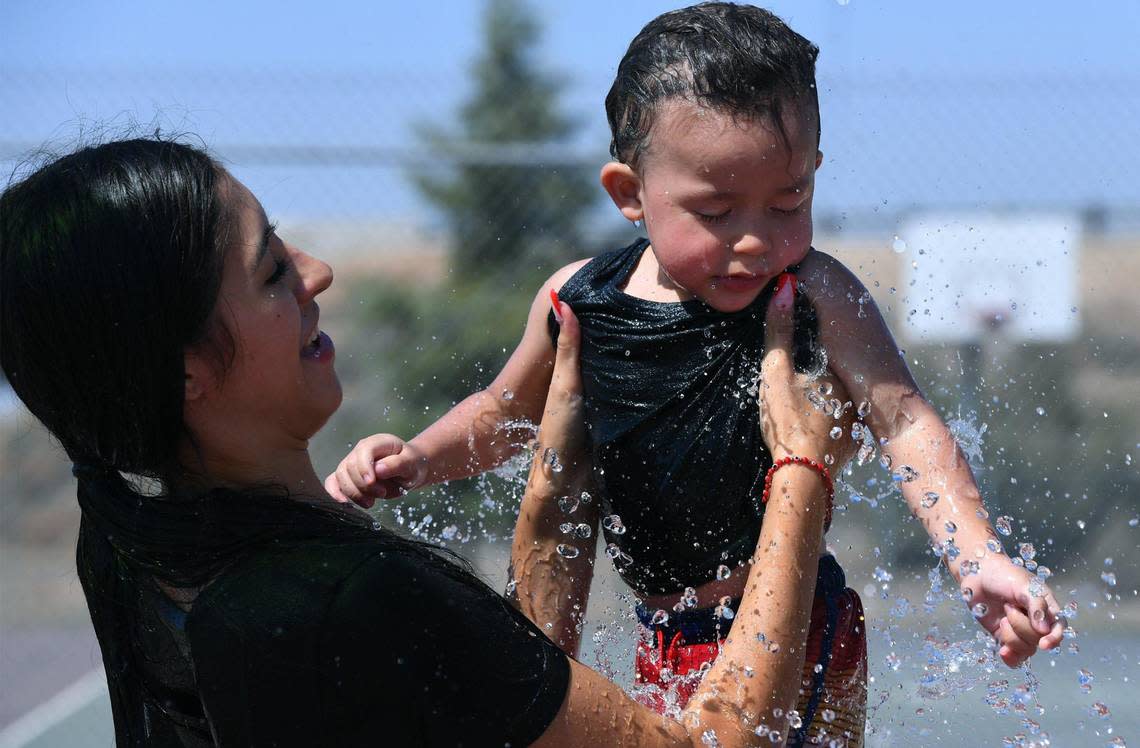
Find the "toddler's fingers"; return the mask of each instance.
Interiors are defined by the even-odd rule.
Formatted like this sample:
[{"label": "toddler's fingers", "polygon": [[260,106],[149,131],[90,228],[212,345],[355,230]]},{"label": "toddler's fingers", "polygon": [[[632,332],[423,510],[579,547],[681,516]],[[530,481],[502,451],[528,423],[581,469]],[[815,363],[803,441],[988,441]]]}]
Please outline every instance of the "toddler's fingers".
[{"label": "toddler's fingers", "polygon": [[1037,596],[1026,594],[1026,609],[1032,625],[1039,637],[1049,633],[1055,622],[1054,611],[1059,610],[1051,591],[1047,594]]},{"label": "toddler's fingers", "polygon": [[1036,651],[1041,636],[1035,629],[1029,616],[1015,606],[1008,603],[1004,605],[1005,619],[1010,625],[1014,633],[1023,645],[1020,649],[1025,650],[1030,654]]},{"label": "toddler's fingers", "polygon": [[1000,645],[999,650],[999,656],[1009,667],[1015,667],[1028,658],[1036,649],[1036,640],[1031,644],[1027,644],[1014,629],[1014,625],[1008,617],[1003,617],[999,622],[995,637]]},{"label": "toddler's fingers", "polygon": [[335,500],[342,503],[351,503],[350,499],[344,495],[339,486],[336,473],[332,473],[324,480],[324,486],[327,493]]}]

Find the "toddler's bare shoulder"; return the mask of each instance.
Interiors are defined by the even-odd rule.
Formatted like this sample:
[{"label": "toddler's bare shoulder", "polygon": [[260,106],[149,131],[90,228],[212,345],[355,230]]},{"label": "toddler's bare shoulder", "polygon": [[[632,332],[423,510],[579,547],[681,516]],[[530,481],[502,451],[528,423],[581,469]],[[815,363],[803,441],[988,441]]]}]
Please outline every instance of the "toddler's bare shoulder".
[{"label": "toddler's bare shoulder", "polygon": [[838,308],[859,304],[866,290],[864,285],[852,271],[839,260],[825,252],[812,248],[800,264],[797,277],[805,292],[817,306],[826,306]]},{"label": "toddler's bare shoulder", "polygon": [[558,290],[576,273],[583,267],[590,262],[593,258],[585,258],[566,265],[553,273],[545,285]]}]

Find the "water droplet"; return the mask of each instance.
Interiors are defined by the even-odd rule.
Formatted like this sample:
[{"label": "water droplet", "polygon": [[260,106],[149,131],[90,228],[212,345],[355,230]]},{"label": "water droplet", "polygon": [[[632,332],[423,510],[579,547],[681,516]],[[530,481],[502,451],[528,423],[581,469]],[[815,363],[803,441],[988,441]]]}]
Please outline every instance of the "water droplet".
[{"label": "water droplet", "polygon": [[559,507],[562,512],[566,514],[571,514],[579,508],[579,501],[576,497],[570,496],[559,498]]},{"label": "water droplet", "polygon": [[830,397],[834,390],[833,384],[831,382],[825,381],[818,386],[819,393],[825,397]]},{"label": "water droplet", "polygon": [[504,389],[501,394],[503,401],[510,401],[514,399],[514,394],[512,390],[508,389]]},{"label": "water droplet", "polygon": [[676,613],[681,613],[685,611],[686,607],[683,601],[678,601],[673,607],[673,611]]},{"label": "water droplet", "polygon": [[1111,715],[1109,708],[1102,702],[1094,702],[1090,708],[1090,715],[1098,717],[1102,719],[1108,719]]},{"label": "water droplet", "polygon": [[907,246],[906,241],[896,235],[891,244],[892,251],[897,254],[902,254],[906,252]]},{"label": "water droplet", "polygon": [[835,426],[829,431],[829,435],[831,439],[836,440],[840,439],[843,435],[843,430],[840,426]]},{"label": "water droplet", "polygon": [[1024,561],[1029,561],[1035,559],[1036,551],[1032,543],[1021,543],[1019,546],[1019,554]]},{"label": "water droplet", "polygon": [[958,528],[955,522],[951,521],[947,521],[945,524],[945,529],[947,533],[951,534],[956,533]]},{"label": "water droplet", "polygon": [[557,473],[562,471],[563,467],[560,462],[557,452],[552,446],[545,449],[543,456],[543,460],[544,464],[548,465],[551,471]]},{"label": "water droplet", "polygon": [[902,465],[892,473],[892,479],[897,482],[904,483],[909,483],[917,480],[919,476],[919,472],[909,465]]},{"label": "water droplet", "polygon": [[882,468],[886,470],[890,470],[892,465],[892,458],[888,455],[885,454],[881,456],[879,461]]},{"label": "water droplet", "polygon": [[714,730],[708,729],[701,734],[701,741],[702,745],[708,746],[711,748],[716,748],[720,746],[720,743]]},{"label": "water droplet", "polygon": [[1092,689],[1091,683],[1095,679],[1092,673],[1086,669],[1080,669],[1078,672],[1078,682],[1082,692],[1085,693],[1090,693]]},{"label": "water droplet", "polygon": [[623,523],[619,515],[614,514],[603,517],[602,524],[604,529],[615,535],[622,535],[626,532],[626,528]]},{"label": "water droplet", "polygon": [[875,451],[873,447],[867,444],[863,444],[859,448],[856,455],[856,461],[857,465],[862,466],[866,464],[874,457]]},{"label": "water droplet", "polygon": [[921,499],[920,503],[923,508],[931,508],[937,503],[940,497],[938,493],[934,492],[926,492]]},{"label": "water droplet", "polygon": [[834,721],[836,714],[833,710],[826,708],[821,711],[821,716],[824,722],[830,723]]},{"label": "water droplet", "polygon": [[1036,598],[1042,597],[1045,593],[1046,589],[1044,583],[1039,577],[1032,578],[1028,585],[1028,592],[1031,597]]},{"label": "water droplet", "polygon": [[1039,566],[1036,572],[1038,577],[1043,580],[1050,578],[1052,576],[1052,572],[1050,568],[1045,566]]},{"label": "water droplet", "polygon": [[979,506],[976,510],[975,514],[978,518],[984,520],[989,518],[989,512],[983,507]]},{"label": "water droplet", "polygon": [[512,579],[507,584],[504,591],[504,597],[510,598],[514,596],[517,590],[518,582]]},{"label": "water droplet", "polygon": [[1005,515],[998,517],[995,521],[995,527],[998,533],[1004,536],[1009,536],[1012,532],[1012,517]]},{"label": "water droplet", "polygon": [[577,547],[567,544],[559,544],[556,549],[558,554],[568,559],[572,559],[576,558],[580,555],[580,551]]},{"label": "water droplet", "polygon": [[579,523],[575,529],[575,533],[579,538],[586,539],[590,538],[592,535],[592,529],[590,525],[585,523]]},{"label": "water droplet", "polygon": [[988,607],[985,603],[981,603],[981,602],[974,605],[971,609],[972,614],[977,618],[981,618],[985,616],[988,612]]},{"label": "water droplet", "polygon": [[1101,580],[1109,587],[1116,587],[1116,578],[1114,572],[1103,572],[1100,576]]},{"label": "water droplet", "polygon": [[1042,406],[1037,406],[1035,410],[1036,414],[1039,416],[1044,416],[1046,413],[1045,408]]},{"label": "water droplet", "polygon": [[1004,549],[999,541],[995,538],[990,538],[985,542],[986,549],[995,554],[1004,554]]},{"label": "water droplet", "polygon": [[564,522],[559,525],[559,529],[562,534],[569,534],[573,532],[575,528],[575,524],[571,522]]},{"label": "water droplet", "polygon": [[371,523],[371,529],[374,531],[379,531],[383,529],[382,523],[379,520],[375,519]]},{"label": "water droplet", "polygon": [[792,729],[797,730],[802,726],[802,718],[796,710],[792,710],[788,712],[788,719],[789,725]]},{"label": "water droplet", "polygon": [[773,640],[768,642],[767,650],[771,653],[776,653],[780,651],[780,646],[777,642]]},{"label": "water droplet", "polygon": [[728,579],[731,575],[731,569],[726,565],[722,564],[717,567],[716,576],[717,580],[724,580]]},{"label": "water droplet", "polygon": [[869,401],[862,401],[859,405],[857,410],[857,414],[859,418],[866,418],[870,414],[871,410],[871,405]]},{"label": "water droplet", "polygon": [[668,613],[662,609],[657,609],[654,613],[651,619],[651,625],[660,626],[666,624],[669,619]]},{"label": "water droplet", "polygon": [[961,596],[964,602],[968,603],[972,598],[974,593],[973,589],[967,586],[961,589]]},{"label": "water droplet", "polygon": [[970,575],[977,574],[980,568],[980,564],[974,560],[963,560],[959,567],[961,576],[965,577]]}]

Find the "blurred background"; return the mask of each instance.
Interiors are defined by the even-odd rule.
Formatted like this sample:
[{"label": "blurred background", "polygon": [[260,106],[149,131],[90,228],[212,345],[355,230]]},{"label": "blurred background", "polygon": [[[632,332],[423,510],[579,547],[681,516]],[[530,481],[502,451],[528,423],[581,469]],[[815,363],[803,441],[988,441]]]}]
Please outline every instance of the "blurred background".
[{"label": "blurred background", "polygon": [[[1140,7],[1126,0],[1090,4],[1030,3],[785,0],[768,6],[818,45],[824,163],[817,180],[815,246],[837,256],[860,276],[892,328],[917,379],[948,420],[975,467],[992,518],[1008,523],[1007,551],[1045,569],[1073,627],[1061,648],[1014,672],[995,662],[885,470],[873,458],[844,475],[836,527],[829,539],[869,609],[872,682],[868,745],[1140,745],[1135,685],[1140,675],[1140,294],[1140,159],[1135,123],[1140,117]],[[45,158],[83,143],[158,131],[204,144],[261,199],[283,236],[332,263],[338,277],[323,306],[345,388],[345,404],[314,445],[320,470],[330,471],[356,439],[379,430],[412,436],[463,396],[489,383],[521,334],[526,309],[543,279],[563,264],[625,244],[637,234],[606,201],[596,178],[610,142],[602,102],[625,46],[645,23],[675,3],[529,0],[456,0],[446,3],[94,2],[7,0],[0,11],[0,174],[18,176]],[[114,742],[100,661],[73,565],[78,516],[68,462],[6,387],[0,384],[0,745],[105,746]],[[525,476],[521,459],[487,476],[416,493],[377,511],[390,526],[458,548],[501,589],[511,526]],[[583,658],[629,685],[630,600],[602,557]]]}]

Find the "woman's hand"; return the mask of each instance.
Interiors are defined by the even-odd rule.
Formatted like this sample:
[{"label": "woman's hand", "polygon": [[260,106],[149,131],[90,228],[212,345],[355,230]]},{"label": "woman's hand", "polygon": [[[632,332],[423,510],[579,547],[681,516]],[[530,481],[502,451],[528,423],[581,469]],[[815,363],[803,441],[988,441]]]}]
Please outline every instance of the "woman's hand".
[{"label": "woman's hand", "polygon": [[[513,539],[508,597],[567,654],[576,656],[592,578],[598,519],[598,502],[589,502],[582,492],[590,479],[578,359],[580,334],[577,321],[567,305],[554,301],[561,327],[552,378],[541,423],[537,449],[526,491],[523,497]],[[575,525],[575,531],[567,533],[561,528],[566,522]]]},{"label": "woman's hand", "polygon": [[579,362],[580,329],[576,318],[568,305],[553,298],[552,302],[560,327],[553,373],[538,434],[538,447],[528,489],[544,496],[552,491],[558,495],[565,495],[568,486],[588,482],[588,471],[581,469],[587,459],[581,376]]},{"label": "woman's hand", "polygon": [[[814,379],[795,371],[793,361],[793,309],[796,290],[795,276],[785,272],[777,282],[777,289],[769,305],[765,326],[765,355],[762,362],[760,388],[760,424],[763,437],[774,459],[786,456],[801,456],[825,463],[832,461],[830,468],[834,472],[841,468],[855,452],[858,444],[850,437],[854,413],[842,383],[829,373]],[[828,401],[838,400],[841,405],[838,418],[830,408],[817,407],[808,397],[813,388],[816,393],[829,393],[813,399]],[[838,439],[832,438],[831,433],[837,427],[841,429]]]}]

